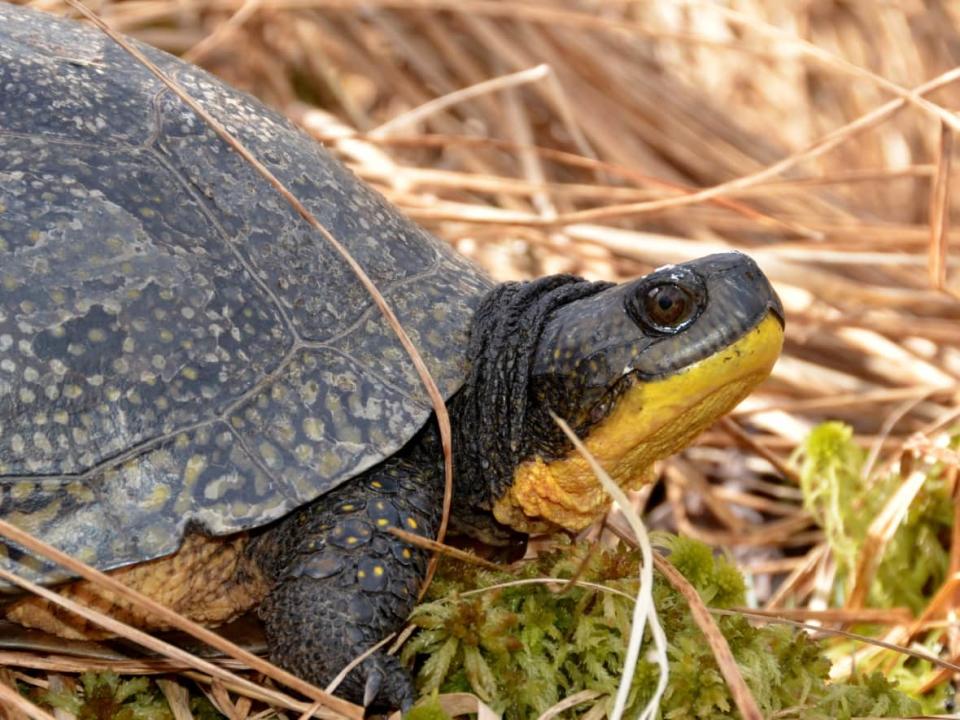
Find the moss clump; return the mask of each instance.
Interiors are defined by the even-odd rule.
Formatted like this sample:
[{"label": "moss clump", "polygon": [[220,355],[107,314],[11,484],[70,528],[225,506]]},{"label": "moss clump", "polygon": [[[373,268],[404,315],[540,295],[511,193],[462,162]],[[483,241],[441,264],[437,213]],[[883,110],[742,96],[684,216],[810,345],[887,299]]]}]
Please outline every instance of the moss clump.
[{"label": "moss clump", "polygon": [[[838,565],[837,605],[842,605],[855,575],[860,553],[871,523],[903,481],[899,473],[891,472],[863,478],[866,453],[853,440],[851,427],[839,422],[828,422],[815,427],[801,449],[801,483],[806,507],[822,528]],[[873,607],[908,607],[915,613],[920,613],[929,601],[930,589],[941,586],[948,569],[949,553],[941,538],[949,536],[953,515],[953,506],[943,468],[936,464],[927,468],[927,478],[893,537],[886,546],[867,596],[867,603]]]},{"label": "moss clump", "polygon": [[[876,472],[865,477],[866,452],[854,442],[851,427],[838,422],[827,422],[818,426],[810,433],[800,452],[801,483],[806,507],[823,529],[837,566],[833,603],[842,606],[850,591],[862,556],[870,525],[904,481],[899,471]],[[921,613],[945,580],[949,565],[949,542],[954,510],[944,464],[918,460],[916,469],[925,473],[922,486],[884,549],[867,592],[866,603],[873,607],[907,607],[916,614]],[[931,691],[926,689],[938,671],[930,662],[886,651],[879,651],[858,661],[860,669],[882,668],[884,675],[906,690],[922,696],[923,712],[941,712],[948,692],[946,682]],[[941,651],[943,630],[933,629],[914,641],[924,645],[927,652],[936,655]],[[830,642],[828,653],[838,658],[847,657],[856,647],[847,641]],[[955,450],[960,444],[955,435],[948,444]]]},{"label": "moss clump", "polygon": [[[508,718],[534,718],[564,697],[586,689],[602,693],[597,702],[610,711],[620,678],[637,586],[638,553],[629,550],[599,551],[583,546],[573,546],[525,564],[515,571],[491,572],[446,561],[426,603],[415,609],[412,619],[421,629],[404,648],[403,660],[416,665],[418,682],[423,692],[472,691]],[[787,628],[772,625],[756,628],[737,615],[716,618],[764,715],[822,720],[860,715],[901,716],[917,712],[918,706],[879,676],[831,687],[826,681],[829,666],[816,642]],[[719,720],[738,717],[728,690],[710,650],[682,597],[658,576],[653,596],[669,642],[670,682],[661,706],[661,717]],[[671,561],[712,607],[727,608],[744,602],[744,583],[741,575],[723,556],[715,556],[707,546],[683,537],[658,538],[669,549]],[[627,715],[636,714],[652,694],[659,673],[655,664],[642,656],[634,678]],[[582,581],[597,583],[622,594],[575,585],[562,591],[542,583],[517,585],[469,595],[472,588],[537,577],[570,578],[575,575]],[[580,714],[592,709],[589,703],[577,707]]]},{"label": "moss clump", "polygon": [[146,677],[136,677],[123,680],[113,672],[88,673],[81,674],[79,685],[73,690],[47,691],[40,701],[51,707],[68,711],[79,720],[174,720],[168,704],[159,689]]}]

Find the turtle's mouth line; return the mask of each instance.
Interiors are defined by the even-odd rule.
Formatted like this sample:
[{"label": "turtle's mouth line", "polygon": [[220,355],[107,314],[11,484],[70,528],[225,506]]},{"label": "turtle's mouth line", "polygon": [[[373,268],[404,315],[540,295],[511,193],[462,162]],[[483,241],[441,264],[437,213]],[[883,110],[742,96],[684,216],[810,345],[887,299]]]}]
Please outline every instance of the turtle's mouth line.
[{"label": "turtle's mouth line", "polygon": [[[646,482],[654,462],[684,448],[703,430],[734,407],[768,376],[782,348],[783,327],[778,317],[771,311],[754,327],[728,346],[672,375],[652,381],[635,381],[621,393],[606,416],[592,427],[584,439],[588,450],[623,488],[635,488]],[[495,504],[494,513],[499,521],[522,531],[540,530],[545,522],[574,530],[585,528],[608,505],[608,498],[583,457],[572,451],[564,457],[550,460],[537,457],[523,463],[517,468],[512,486]]]}]

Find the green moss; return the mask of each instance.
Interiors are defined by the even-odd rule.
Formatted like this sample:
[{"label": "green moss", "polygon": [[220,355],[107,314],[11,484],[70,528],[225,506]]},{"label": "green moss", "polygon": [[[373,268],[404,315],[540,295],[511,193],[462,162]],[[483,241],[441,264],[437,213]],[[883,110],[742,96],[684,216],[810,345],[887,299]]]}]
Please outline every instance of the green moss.
[{"label": "green moss", "polygon": [[[862,478],[866,454],[852,439],[852,428],[838,422],[828,422],[820,425],[811,432],[801,450],[801,483],[806,507],[822,528],[838,566],[837,605],[842,605],[854,579],[859,556],[870,525],[903,481],[898,471]],[[927,477],[903,521],[886,547],[867,597],[868,605],[874,607],[907,607],[918,614],[929,602],[931,589],[941,586],[948,568],[949,553],[941,538],[948,536],[952,523],[953,507],[942,466],[933,465],[926,469]]]},{"label": "green moss", "polygon": [[437,693],[433,693],[422,700],[405,716],[405,720],[451,720],[450,716],[443,710],[437,697]]},{"label": "green moss", "polygon": [[[413,621],[421,628],[404,648],[403,660],[416,666],[418,683],[423,692],[471,690],[508,718],[533,718],[563,698],[587,688],[603,693],[598,702],[610,710],[620,679],[637,587],[638,553],[627,551],[600,551],[583,546],[573,546],[522,566],[518,572],[477,570],[452,562],[445,563],[426,603],[414,610]],[[875,717],[908,715],[919,707],[879,677],[831,687],[826,681],[829,668],[819,645],[805,635],[774,625],[755,628],[740,616],[719,616],[717,620],[764,715],[822,720],[867,714]],[[682,597],[658,577],[653,596],[669,642],[670,682],[661,706],[663,718],[720,720],[739,717],[713,655]],[[697,541],[670,536],[657,538],[669,551],[671,560],[712,607],[730,607],[744,602],[744,581],[734,566]],[[561,591],[545,584],[527,584],[467,595],[467,589],[532,577],[575,577],[624,592],[629,597],[576,585]],[[627,716],[635,715],[651,695],[659,675],[656,665],[641,654],[630,697]],[[592,705],[584,703],[576,711],[586,713]]]},{"label": "green moss", "polygon": [[49,691],[41,698],[41,702],[53,708],[65,710],[76,716],[77,720],[174,720],[168,704],[157,687],[147,677],[137,677],[123,680],[113,672],[87,673],[80,675],[80,683],[75,690]]}]

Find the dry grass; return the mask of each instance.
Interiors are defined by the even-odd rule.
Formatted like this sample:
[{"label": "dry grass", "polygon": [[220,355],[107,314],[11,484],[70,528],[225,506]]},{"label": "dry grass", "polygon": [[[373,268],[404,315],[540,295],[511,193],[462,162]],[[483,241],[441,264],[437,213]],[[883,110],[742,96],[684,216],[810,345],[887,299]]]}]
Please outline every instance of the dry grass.
[{"label": "dry grass", "polygon": [[[876,466],[937,452],[936,432],[955,420],[960,372],[960,286],[951,217],[960,190],[950,180],[960,94],[960,8],[949,0],[872,2],[731,0],[722,8],[706,2],[587,0],[366,0],[131,0],[90,3],[112,26],[198,63],[287,113],[414,218],[504,280],[562,271],[618,280],[719,249],[738,248],[753,254],[777,285],[788,313],[786,353],[767,384],[695,448],[665,467],[666,500],[650,510],[653,521],[734,549],[767,607],[799,606],[798,616],[827,622],[815,592],[829,564],[822,538],[801,506],[788,456],[815,422],[836,417],[852,424]],[[920,619],[893,614],[891,635],[904,643],[953,610],[957,596],[952,580]],[[910,482],[876,524],[870,546],[879,550],[910,501]],[[865,560],[856,593],[841,619],[856,618],[872,567]],[[60,0],[39,0],[33,5],[60,13],[71,12]],[[953,538],[954,569],[960,571],[960,537]]]}]

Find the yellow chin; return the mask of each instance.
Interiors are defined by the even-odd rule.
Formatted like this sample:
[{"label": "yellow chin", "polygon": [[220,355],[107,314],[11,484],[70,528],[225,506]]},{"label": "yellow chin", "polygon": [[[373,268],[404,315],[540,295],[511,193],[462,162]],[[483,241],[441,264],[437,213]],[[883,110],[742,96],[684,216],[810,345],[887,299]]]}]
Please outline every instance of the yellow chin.
[{"label": "yellow chin", "polygon": [[[620,397],[610,414],[593,428],[585,439],[585,445],[619,485],[633,490],[648,481],[654,462],[684,448],[704,429],[733,408],[768,376],[782,348],[783,332],[781,324],[771,313],[760,324],[733,344],[669,377],[648,382],[638,381]],[[565,457],[549,461],[537,457],[518,466],[512,486],[495,504],[493,512],[498,521],[523,532],[539,532],[555,525],[576,531],[589,525],[608,504],[609,499],[582,457],[574,451]]]}]

